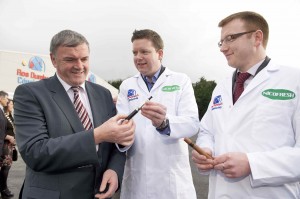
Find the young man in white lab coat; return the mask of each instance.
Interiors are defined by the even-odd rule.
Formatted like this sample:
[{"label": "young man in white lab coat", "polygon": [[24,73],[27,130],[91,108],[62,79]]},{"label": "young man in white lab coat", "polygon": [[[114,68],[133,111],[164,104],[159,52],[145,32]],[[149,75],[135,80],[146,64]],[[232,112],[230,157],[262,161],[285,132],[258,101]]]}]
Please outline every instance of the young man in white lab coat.
[{"label": "young man in white lab coat", "polygon": [[[300,108],[299,104],[300,80],[300,71],[294,68],[277,65],[265,55],[269,31],[267,21],[259,14],[252,12],[240,12],[231,15],[222,20],[219,24],[221,28],[221,39],[219,43],[220,50],[225,56],[230,67],[237,68],[235,72],[216,87],[213,93],[209,108],[201,121],[202,127],[196,143],[214,156],[214,160],[209,160],[193,151],[193,160],[201,173],[210,173],[209,188],[209,199],[226,198],[260,199],[265,198],[275,199],[300,198],[299,179],[300,181]],[[239,86],[238,80],[240,75],[247,73],[249,77],[242,85],[244,90],[237,100],[235,96]]]},{"label": "young man in white lab coat", "polygon": [[[117,104],[117,109],[119,113],[128,114],[146,101],[147,101],[139,113],[133,118],[136,124],[135,141],[131,148],[128,150],[121,192],[121,199],[196,199],[195,189],[193,183],[189,161],[188,146],[182,138],[192,136],[198,132],[198,112],[191,81],[186,75],[174,72],[162,65],[163,53],[163,42],[160,36],[154,31],[146,29],[144,30],[134,31],[132,38],[134,63],[139,73],[132,77],[127,79],[121,84]],[[150,102],[146,100],[151,96],[153,97]]]}]

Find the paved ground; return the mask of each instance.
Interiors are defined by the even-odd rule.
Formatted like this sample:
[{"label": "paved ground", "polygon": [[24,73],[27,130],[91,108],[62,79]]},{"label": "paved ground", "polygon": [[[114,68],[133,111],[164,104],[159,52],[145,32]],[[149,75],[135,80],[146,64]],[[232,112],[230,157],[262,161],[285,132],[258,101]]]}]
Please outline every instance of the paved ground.
[{"label": "paved ground", "polygon": [[[23,182],[25,171],[25,165],[19,155],[19,160],[13,163],[9,176],[8,183],[8,185],[10,189],[15,195],[12,199],[17,199],[19,195],[19,191]],[[197,199],[205,199],[207,198],[208,184],[208,177],[206,176],[200,176],[197,172],[195,167],[191,162],[193,176],[194,184],[196,189],[197,195]],[[118,194],[112,199],[119,199]]]}]

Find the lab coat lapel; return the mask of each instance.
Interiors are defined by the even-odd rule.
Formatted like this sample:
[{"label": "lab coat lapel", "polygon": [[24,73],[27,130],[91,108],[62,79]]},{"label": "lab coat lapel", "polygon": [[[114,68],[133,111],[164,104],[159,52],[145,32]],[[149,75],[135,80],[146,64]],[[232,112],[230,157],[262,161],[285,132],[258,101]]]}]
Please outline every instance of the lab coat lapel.
[{"label": "lab coat lapel", "polygon": [[231,103],[233,103],[232,94],[232,90],[233,86],[232,88],[233,84],[232,75],[230,77],[226,77],[223,83],[223,86],[227,96],[229,96],[229,98],[231,101]]},{"label": "lab coat lapel", "polygon": [[[161,84],[165,82],[168,76],[172,74],[172,70],[171,72],[167,67],[163,73],[162,73],[153,86],[151,90],[151,92],[155,91],[156,89],[160,87]],[[134,76],[138,79],[137,80],[138,85],[145,93],[149,93],[147,86],[140,73]]]},{"label": "lab coat lapel", "polygon": [[251,81],[244,91],[240,97],[241,98],[249,93],[258,86],[269,79],[270,77],[270,76],[269,72],[279,70],[279,66],[275,65],[272,65],[270,62],[267,66],[256,75]]},{"label": "lab coat lapel", "polygon": [[158,87],[159,89],[162,83],[163,84],[166,80],[169,75],[171,75],[172,72],[167,68],[165,68],[165,70],[160,76],[155,83],[152,88],[151,91],[155,91]]},{"label": "lab coat lapel", "polygon": [[146,93],[149,93],[147,86],[142,77],[140,73],[136,74],[135,76],[137,79],[137,83],[141,90],[142,90]]}]

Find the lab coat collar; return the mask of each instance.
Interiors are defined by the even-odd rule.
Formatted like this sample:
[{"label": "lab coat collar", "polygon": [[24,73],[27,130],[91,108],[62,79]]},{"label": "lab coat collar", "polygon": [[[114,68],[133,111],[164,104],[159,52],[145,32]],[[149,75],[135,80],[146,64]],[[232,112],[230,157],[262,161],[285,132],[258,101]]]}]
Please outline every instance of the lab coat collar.
[{"label": "lab coat collar", "polygon": [[[156,90],[164,81],[165,83],[166,78],[171,75],[172,75],[173,72],[166,67],[164,72],[162,73],[153,86],[150,92],[152,92]],[[145,93],[149,93],[147,86],[144,81],[140,73],[138,73],[133,77],[137,78],[137,82],[139,86]]]},{"label": "lab coat collar", "polygon": [[[274,64],[272,60],[271,60],[265,68],[256,75],[245,89],[244,91],[239,98],[241,99],[242,98],[250,92],[256,87],[268,79],[269,79],[270,73],[280,70],[280,65]],[[225,78],[224,82],[220,83],[224,85],[226,93],[228,96],[232,96],[232,83],[233,85],[232,78],[234,72],[229,75],[229,76]],[[238,104],[239,99],[235,104],[235,105]],[[229,98],[232,100],[232,97]]]},{"label": "lab coat collar", "polygon": [[[280,65],[277,65],[272,62],[272,59],[267,66],[254,77],[241,95],[240,98],[241,99],[255,88],[259,85],[266,81],[270,78],[270,73],[276,72],[276,71],[280,70]],[[239,101],[235,102],[238,103],[238,102]]]}]

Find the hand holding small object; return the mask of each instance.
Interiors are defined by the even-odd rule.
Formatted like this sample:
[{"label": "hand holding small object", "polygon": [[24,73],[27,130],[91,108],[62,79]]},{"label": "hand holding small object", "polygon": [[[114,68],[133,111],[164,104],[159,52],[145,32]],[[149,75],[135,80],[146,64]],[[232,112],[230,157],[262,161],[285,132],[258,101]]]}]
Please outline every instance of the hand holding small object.
[{"label": "hand holding small object", "polygon": [[195,150],[200,154],[205,156],[206,158],[211,159],[213,160],[214,158],[209,154],[202,149],[198,146],[192,142],[192,140],[188,138],[184,138],[184,141]]},{"label": "hand holding small object", "polygon": [[[139,107],[137,108],[133,111],[125,118],[121,120],[118,121],[118,124],[122,124],[125,120],[129,120],[133,118],[141,109],[144,105],[146,103],[144,103]],[[154,97],[150,96],[148,99],[148,101],[152,99]]]}]

